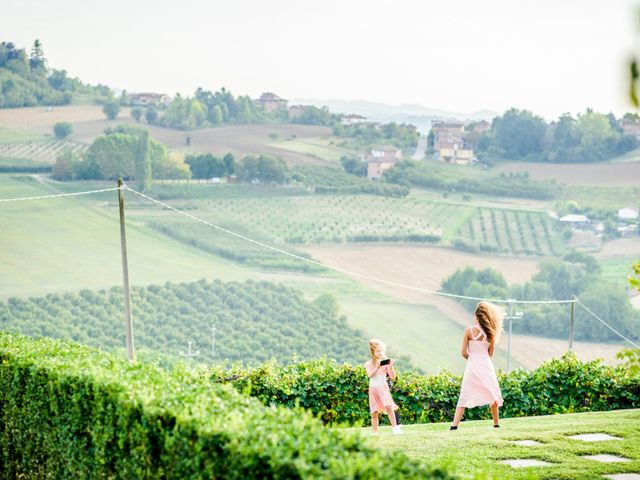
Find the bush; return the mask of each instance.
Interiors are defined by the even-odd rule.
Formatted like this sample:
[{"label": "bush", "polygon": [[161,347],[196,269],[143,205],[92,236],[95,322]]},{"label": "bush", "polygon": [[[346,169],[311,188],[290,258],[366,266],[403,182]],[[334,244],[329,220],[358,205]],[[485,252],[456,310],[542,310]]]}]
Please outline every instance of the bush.
[{"label": "bush", "polygon": [[72,134],[73,130],[72,124],[68,122],[58,122],[54,124],[53,129],[55,137],[62,140],[68,137]]},{"label": "bush", "polygon": [[0,451],[3,478],[227,478],[234,479],[257,478],[453,478],[443,471],[430,468],[399,453],[370,448],[364,445],[357,434],[326,428],[309,414],[298,409],[268,408],[224,385],[215,385],[186,371],[178,370],[170,373],[148,364],[129,364],[99,351],[68,342],[32,339],[0,333]]},{"label": "bush", "polygon": [[[501,411],[502,416],[511,417],[632,408],[640,407],[640,376],[631,373],[627,368],[606,366],[599,361],[581,362],[570,352],[561,358],[549,361],[530,373],[520,369],[498,376],[505,404]],[[368,381],[364,368],[338,364],[329,360],[315,360],[286,366],[268,363],[252,369],[244,369],[240,366],[211,368],[211,381],[231,384],[239,390],[247,392],[267,404],[305,407],[326,422],[347,422],[353,424],[369,421],[367,389]],[[392,389],[393,398],[399,406],[403,423],[443,422],[452,420],[460,389],[461,377],[447,372],[425,377],[413,371],[399,374],[399,380]],[[488,409],[469,409],[465,416],[468,420],[491,418]]]}]

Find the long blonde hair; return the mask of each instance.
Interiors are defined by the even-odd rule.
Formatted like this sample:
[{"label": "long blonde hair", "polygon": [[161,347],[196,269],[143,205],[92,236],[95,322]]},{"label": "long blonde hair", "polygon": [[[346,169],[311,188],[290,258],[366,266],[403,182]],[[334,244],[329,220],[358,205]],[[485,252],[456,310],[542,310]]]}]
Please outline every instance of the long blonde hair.
[{"label": "long blonde hair", "polygon": [[488,302],[481,301],[477,305],[475,312],[475,316],[479,324],[486,336],[489,343],[498,343],[503,327],[503,315],[500,309],[496,306]]},{"label": "long blonde hair", "polygon": [[374,351],[379,347],[381,351],[383,357],[386,350],[386,344],[383,342],[377,339],[371,339],[368,344],[370,356],[373,362],[374,360],[375,362]]}]

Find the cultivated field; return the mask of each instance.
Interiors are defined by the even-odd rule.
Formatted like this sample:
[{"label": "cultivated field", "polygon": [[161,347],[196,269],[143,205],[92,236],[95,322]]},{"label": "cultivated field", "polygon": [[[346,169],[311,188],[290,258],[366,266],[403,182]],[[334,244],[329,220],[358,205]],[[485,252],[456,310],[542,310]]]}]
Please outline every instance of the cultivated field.
[{"label": "cultivated field", "polygon": [[88,148],[86,144],[65,140],[48,140],[47,141],[16,143],[10,143],[0,144],[0,157],[23,159],[27,159],[42,164],[46,164],[50,165],[55,163],[56,159],[63,151],[68,150],[78,153],[85,151]]},{"label": "cultivated field", "polygon": [[290,139],[269,144],[271,146],[290,151],[304,154],[304,155],[333,162],[338,162],[343,155],[353,155],[355,151],[337,146],[335,141],[340,141],[335,138],[332,139],[320,137],[310,137],[302,139]]},{"label": "cultivated field", "polygon": [[569,185],[606,186],[610,187],[619,186],[637,186],[640,182],[640,163],[609,163],[587,164],[556,164],[511,162],[500,166],[497,172],[529,172],[531,178],[539,180],[554,180]]},{"label": "cultivated field", "polygon": [[[327,160],[280,148],[269,144],[274,142],[272,136],[277,135],[276,139],[300,139],[330,135],[332,130],[327,127],[284,124],[250,125],[229,125],[192,131],[184,131],[148,125],[142,121],[140,125],[149,129],[153,137],[170,147],[198,152],[210,152],[222,155],[230,152],[239,157],[249,154],[263,153],[281,157],[290,164],[326,164]],[[122,124],[135,124],[134,119],[130,115],[130,108],[124,106],[116,120],[107,120],[100,106],[92,105],[55,107],[52,111],[40,107],[0,110],[0,126],[24,133],[51,135],[54,123],[64,121],[72,123],[74,131],[72,139],[77,142],[89,144],[106,129]],[[190,146],[187,146],[187,137],[190,137]]]}]

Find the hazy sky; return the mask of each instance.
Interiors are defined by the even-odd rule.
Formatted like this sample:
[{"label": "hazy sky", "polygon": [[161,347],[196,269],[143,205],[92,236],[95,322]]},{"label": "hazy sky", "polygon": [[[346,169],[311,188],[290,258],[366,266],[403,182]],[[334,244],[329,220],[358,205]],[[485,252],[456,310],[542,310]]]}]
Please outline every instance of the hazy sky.
[{"label": "hazy sky", "polygon": [[88,82],[139,91],[192,94],[198,86],[213,90],[225,86],[235,94],[257,95],[270,90],[284,97],[375,101],[395,104],[410,103],[462,112],[490,109],[500,112],[512,106],[533,110],[549,119],[567,111],[576,113],[590,107],[600,111],[625,112],[626,64],[630,54],[640,50],[640,39],[634,24],[635,7],[640,3],[629,0],[384,0],[128,0],[0,0],[0,38],[30,49],[35,37],[41,40],[51,67],[62,68]]}]

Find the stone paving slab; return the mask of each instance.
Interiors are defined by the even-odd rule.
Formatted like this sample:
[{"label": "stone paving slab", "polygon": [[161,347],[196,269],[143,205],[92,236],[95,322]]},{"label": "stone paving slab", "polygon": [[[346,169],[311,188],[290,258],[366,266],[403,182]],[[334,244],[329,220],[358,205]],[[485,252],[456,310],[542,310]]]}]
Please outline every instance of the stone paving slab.
[{"label": "stone paving slab", "polygon": [[570,436],[567,438],[589,442],[605,441],[614,440],[622,440],[622,438],[609,435],[605,433],[591,433],[589,434],[581,434]]},{"label": "stone paving slab", "polygon": [[623,473],[621,474],[617,474],[603,475],[607,478],[609,478],[613,480],[640,480],[640,473]]},{"label": "stone paving slab", "polygon": [[605,463],[628,462],[631,460],[627,458],[609,454],[598,454],[594,455],[583,456],[582,458],[593,460]]},{"label": "stone paving slab", "polygon": [[541,442],[540,442],[533,440],[514,440],[516,441],[511,441],[511,443],[522,446],[534,446],[541,445]]},{"label": "stone paving slab", "polygon": [[549,466],[554,464],[545,461],[534,459],[510,459],[508,460],[504,460],[500,461],[500,463],[509,465],[515,468],[532,467]]}]

